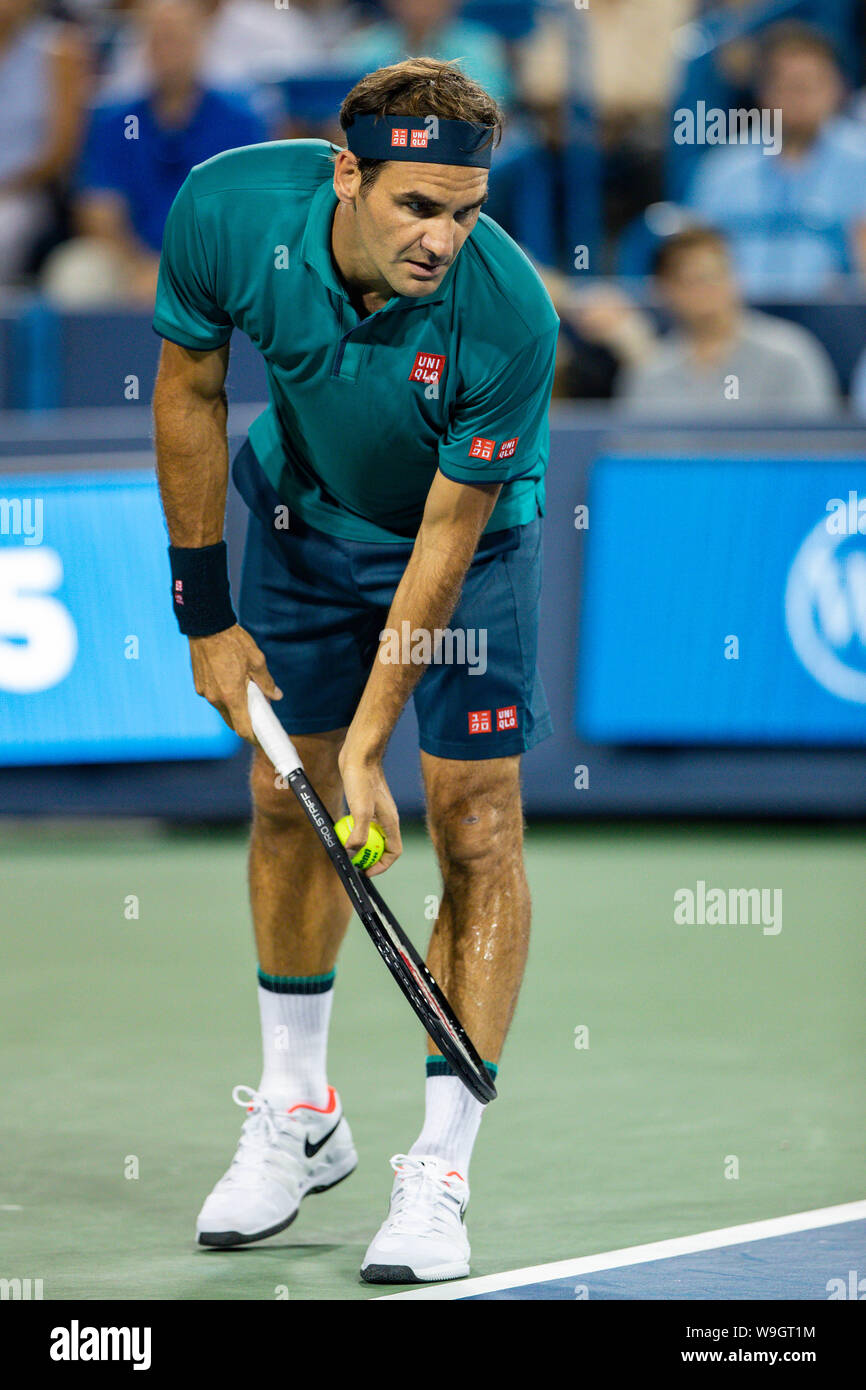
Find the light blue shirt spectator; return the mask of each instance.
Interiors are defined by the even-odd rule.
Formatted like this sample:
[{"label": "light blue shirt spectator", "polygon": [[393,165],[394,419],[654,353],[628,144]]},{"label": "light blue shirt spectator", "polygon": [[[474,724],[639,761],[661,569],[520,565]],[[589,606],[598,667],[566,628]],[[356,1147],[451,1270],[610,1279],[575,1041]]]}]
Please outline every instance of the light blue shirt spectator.
[{"label": "light blue shirt spectator", "polygon": [[474,22],[452,19],[427,33],[423,40],[423,49],[408,50],[406,29],[392,20],[376,23],[351,39],[343,52],[348,66],[359,71],[372,71],[379,67],[397,63],[408,57],[428,56],[444,61],[458,59],[460,68],[478,83],[500,104],[507,104],[511,98],[512,86],[504,44],[497,34]]},{"label": "light blue shirt spectator", "polygon": [[796,161],[765,153],[759,145],[718,148],[703,157],[687,200],[704,221],[722,230],[729,238],[740,282],[749,296],[773,295],[808,296],[823,290],[834,276],[856,270],[854,239],[858,223],[866,222],[866,134],[852,122],[838,117],[825,125],[807,154]]}]

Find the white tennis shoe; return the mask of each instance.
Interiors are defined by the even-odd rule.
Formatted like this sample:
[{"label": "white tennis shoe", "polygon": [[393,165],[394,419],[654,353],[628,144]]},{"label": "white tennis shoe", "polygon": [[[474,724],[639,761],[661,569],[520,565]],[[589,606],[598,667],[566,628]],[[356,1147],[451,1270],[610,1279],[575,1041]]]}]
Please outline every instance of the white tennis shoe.
[{"label": "white tennis shoe", "polygon": [[349,1175],[357,1165],[357,1155],[338,1095],[329,1087],[327,1108],[319,1108],[300,1102],[283,1111],[275,1108],[263,1095],[248,1086],[236,1086],[232,1093],[234,1101],[248,1110],[238,1147],[230,1167],[206,1199],[196,1222],[197,1243],[207,1246],[228,1247],[259,1240],[283,1230],[295,1219],[303,1197],[325,1191]]},{"label": "white tennis shoe", "polygon": [[389,1160],[395,1173],[388,1216],[368,1248],[361,1270],[361,1277],[368,1283],[421,1283],[465,1277],[470,1273],[470,1247],[463,1219],[469,1198],[469,1187],[465,1180],[443,1160],[435,1156],[396,1155]]}]

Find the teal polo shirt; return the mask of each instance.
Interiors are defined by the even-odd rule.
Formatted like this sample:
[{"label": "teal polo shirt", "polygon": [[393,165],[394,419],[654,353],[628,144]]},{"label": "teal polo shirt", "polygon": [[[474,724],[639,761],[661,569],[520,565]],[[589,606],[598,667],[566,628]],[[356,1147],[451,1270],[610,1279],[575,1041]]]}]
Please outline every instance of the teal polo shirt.
[{"label": "teal polo shirt", "polygon": [[235,327],[246,333],[266,361],[270,404],[250,427],[250,442],[261,469],[281,500],[311,526],[335,536],[358,541],[395,542],[416,535],[436,468],[457,482],[503,484],[487,532],[530,522],[542,511],[549,446],[548,414],[559,320],[543,284],[526,256],[497,224],[482,215],[437,289],[422,298],[396,296],[364,319],[355,311],[331,255],[331,230],[337,199],[332,187],[334,146],[320,140],[294,140],[245,147],[221,154],[193,168],[173,203],[164,232],[154,323],[157,333],[189,349],[208,351],[225,345]]}]

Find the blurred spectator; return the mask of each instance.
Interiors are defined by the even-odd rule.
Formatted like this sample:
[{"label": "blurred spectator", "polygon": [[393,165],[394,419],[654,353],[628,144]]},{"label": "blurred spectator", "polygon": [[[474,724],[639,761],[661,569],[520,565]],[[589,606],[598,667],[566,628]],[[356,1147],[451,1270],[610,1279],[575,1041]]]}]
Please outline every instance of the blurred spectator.
[{"label": "blurred spectator", "polygon": [[153,0],[140,10],[148,77],[147,92],[138,99],[99,108],[94,112],[78,178],[78,195],[74,211],[81,237],[55,250],[45,263],[43,281],[47,294],[65,305],[127,301],[149,304],[154,297],[163,229],[172,202],[191,167],[227,149],[265,140],[264,125],[241,97],[209,89],[201,84],[202,9],[197,0]]},{"label": "blurred spectator", "polygon": [[[203,81],[212,88],[253,93],[260,85],[300,71],[328,69],[333,63],[335,51],[357,24],[353,11],[344,0],[293,0],[284,7],[277,7],[272,0],[202,0],[203,20],[201,71]],[[123,32],[103,76],[103,95],[108,100],[141,91],[146,76],[146,59],[140,34],[134,26]]]},{"label": "blurred spectator", "polygon": [[850,395],[850,402],[852,410],[858,417],[866,419],[866,350],[865,348],[854,368],[851,382]]},{"label": "blurred spectator", "polygon": [[[554,97],[560,105],[570,98],[591,112],[602,153],[606,227],[613,236],[647,204],[661,197],[669,102],[676,62],[673,35],[692,16],[696,0],[595,0],[585,9],[557,13],[555,8],[543,15],[534,33],[518,48],[517,79],[521,98],[535,109],[543,109]],[[568,80],[569,54],[578,61]]]},{"label": "blurred spectator", "polygon": [[845,89],[832,47],[819,33],[801,25],[789,24],[768,30],[761,48],[758,104],[763,109],[782,112],[781,153],[771,155],[759,143],[710,150],[701,161],[688,201],[703,218],[726,231],[731,240],[740,280],[748,294],[810,295],[825,289],[833,276],[866,266],[866,137],[855,124],[838,116]]},{"label": "blurred spectator", "polygon": [[64,179],[79,149],[86,95],[86,61],[84,47],[74,26],[43,17],[35,0],[0,0],[0,286],[13,282],[27,270],[36,244],[51,223],[52,195]]},{"label": "blurred spectator", "polygon": [[459,0],[384,0],[392,19],[374,23],[344,44],[341,51],[345,62],[360,71],[368,71],[398,62],[409,56],[428,56],[447,61],[459,59],[461,68],[484,88],[502,105],[511,99],[512,86],[504,40],[484,25],[458,18]]},{"label": "blurred spectator", "polygon": [[661,302],[672,322],[670,332],[659,338],[649,318],[613,287],[592,293],[559,309],[585,340],[603,344],[622,365],[615,382],[615,394],[642,411],[659,411],[676,415],[728,414],[732,410],[763,411],[774,414],[827,414],[839,405],[838,383],[830,359],[817,339],[801,326],[743,307],[724,237],[712,229],[694,226],[663,241],[656,255],[655,278]]}]

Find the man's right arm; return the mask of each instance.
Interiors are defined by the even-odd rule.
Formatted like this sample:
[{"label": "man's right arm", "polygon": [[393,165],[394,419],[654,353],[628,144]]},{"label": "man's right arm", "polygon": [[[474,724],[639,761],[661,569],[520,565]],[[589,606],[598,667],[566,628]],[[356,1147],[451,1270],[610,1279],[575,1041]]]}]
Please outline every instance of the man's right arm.
[{"label": "man's right arm", "polygon": [[[223,536],[228,476],[227,407],[225,383],[229,352],[228,344],[210,351],[193,351],[166,340],[163,344],[153,401],[158,481],[172,546],[193,549],[219,544]],[[209,636],[189,638],[195,688],[240,736],[254,742],[246,705],[247,679],[254,679],[269,699],[281,698],[267,670],[265,659],[251,637],[237,623]]]}]

